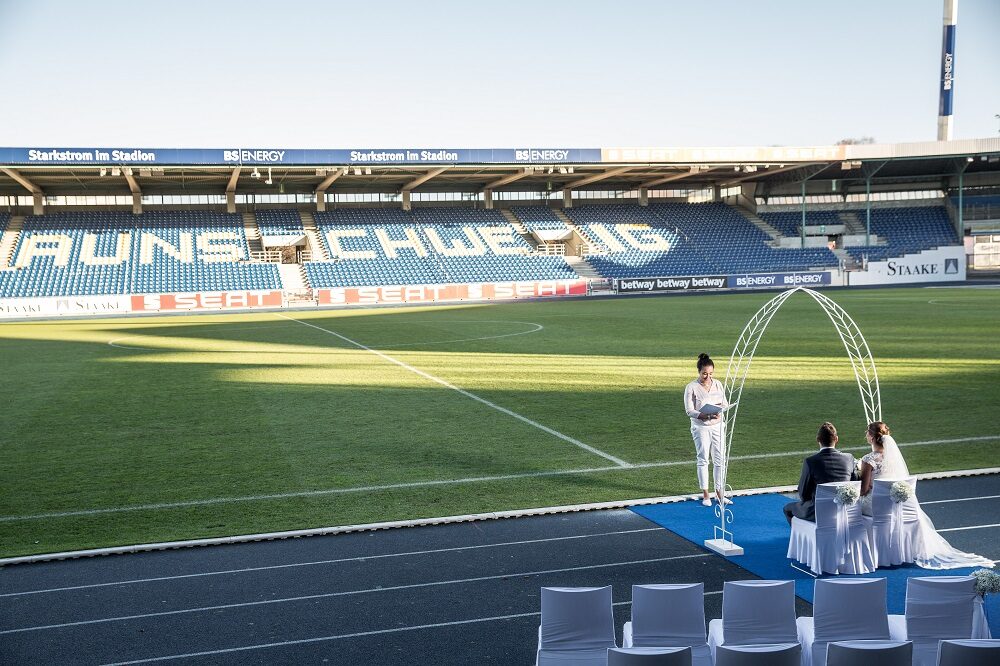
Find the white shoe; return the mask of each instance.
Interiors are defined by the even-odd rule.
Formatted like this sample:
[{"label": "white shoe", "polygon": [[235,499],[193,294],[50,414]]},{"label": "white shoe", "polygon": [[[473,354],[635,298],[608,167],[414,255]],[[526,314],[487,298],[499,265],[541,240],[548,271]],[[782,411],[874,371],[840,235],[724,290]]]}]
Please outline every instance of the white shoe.
[{"label": "white shoe", "polygon": [[704,498],[701,500],[701,504],[708,507],[712,506],[712,500],[708,498]]},{"label": "white shoe", "polygon": [[720,501],[720,503],[726,505],[730,505],[734,503],[731,499],[727,497],[723,497]]}]

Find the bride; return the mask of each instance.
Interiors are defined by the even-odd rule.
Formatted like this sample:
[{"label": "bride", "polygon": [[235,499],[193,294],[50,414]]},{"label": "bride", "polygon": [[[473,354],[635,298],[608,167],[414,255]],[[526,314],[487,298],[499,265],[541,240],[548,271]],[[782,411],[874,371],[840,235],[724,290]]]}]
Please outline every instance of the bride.
[{"label": "bride", "polygon": [[[875,478],[893,479],[907,479],[910,475],[906,463],[887,425],[878,421],[870,424],[867,430],[867,439],[872,448],[871,452],[861,458],[861,473],[862,513],[871,516],[871,492]],[[947,569],[979,566],[990,567],[994,566],[994,562],[978,555],[959,551],[951,546],[945,539],[938,534],[930,518],[918,507],[922,546],[916,557],[916,564],[922,568],[933,569]]]}]

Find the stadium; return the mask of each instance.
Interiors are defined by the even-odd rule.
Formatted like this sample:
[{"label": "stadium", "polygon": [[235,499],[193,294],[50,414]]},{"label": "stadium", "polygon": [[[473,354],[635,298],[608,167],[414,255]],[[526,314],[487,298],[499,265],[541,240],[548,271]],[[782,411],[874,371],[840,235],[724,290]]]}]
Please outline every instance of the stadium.
[{"label": "stadium", "polygon": [[[993,662],[1000,609],[996,590],[972,594],[979,566],[929,568],[902,544],[904,506],[918,493],[920,511],[960,553],[1000,559],[995,516],[1000,490],[995,413],[1000,405],[1000,138],[952,139],[949,102],[938,141],[766,146],[207,148],[45,145],[0,146],[0,346],[3,362],[0,510],[0,661],[4,663],[637,663],[835,663],[836,640],[876,639],[907,650],[905,662],[937,663],[940,640],[964,639]],[[838,424],[840,449],[859,459],[873,449],[861,431],[884,417],[908,462],[909,496],[884,502],[887,536],[880,542],[879,512],[860,528],[788,527],[780,508],[798,495],[803,459],[817,451],[812,432],[825,420]],[[698,499],[691,419],[680,400],[701,352],[711,353],[728,402],[723,495]],[[883,631],[823,635],[823,623],[848,605],[830,598],[839,581],[863,582]],[[818,564],[794,549],[801,529],[812,529],[811,548],[865,549],[870,564]],[[968,621],[948,631],[919,624],[921,584]],[[748,644],[766,661],[734,661]]]}]

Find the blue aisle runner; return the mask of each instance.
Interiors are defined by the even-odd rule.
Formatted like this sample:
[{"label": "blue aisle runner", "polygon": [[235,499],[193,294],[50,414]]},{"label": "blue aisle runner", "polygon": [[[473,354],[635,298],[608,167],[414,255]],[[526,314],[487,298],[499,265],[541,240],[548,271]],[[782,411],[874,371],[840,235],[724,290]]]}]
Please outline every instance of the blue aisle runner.
[{"label": "blue aisle runner", "polygon": [[[744,555],[730,558],[731,562],[764,579],[783,580],[795,580],[796,595],[812,604],[814,579],[790,566],[790,560],[786,557],[790,530],[781,509],[790,500],[777,494],[737,497],[732,507],[735,519],[732,525],[735,543],[744,548]],[[713,526],[720,524],[713,510],[693,501],[670,503],[632,508],[635,513],[700,546],[713,535]],[[900,567],[882,568],[873,573],[860,576],[865,578],[883,577],[887,579],[888,597],[888,610],[890,614],[904,614],[906,580],[912,576],[961,575],[970,573],[975,569],[929,570],[910,565]],[[987,612],[992,635],[1000,638],[1000,595],[987,595]]]}]

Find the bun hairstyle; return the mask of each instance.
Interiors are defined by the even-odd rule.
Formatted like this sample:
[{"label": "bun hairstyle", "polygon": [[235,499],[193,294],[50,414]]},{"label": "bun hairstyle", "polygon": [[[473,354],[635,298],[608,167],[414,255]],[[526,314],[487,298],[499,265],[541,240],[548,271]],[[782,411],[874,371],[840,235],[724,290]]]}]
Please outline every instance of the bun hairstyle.
[{"label": "bun hairstyle", "polygon": [[877,421],[869,424],[867,431],[874,441],[879,447],[883,447],[883,438],[891,433],[890,428],[883,422]]},{"label": "bun hairstyle", "polygon": [[714,367],[714,363],[707,353],[702,353],[698,355],[697,368],[700,373],[705,366],[710,366]]},{"label": "bun hairstyle", "polygon": [[820,445],[824,447],[828,447],[834,444],[838,438],[835,426],[829,422],[824,422],[820,427],[817,436],[817,440]]}]

